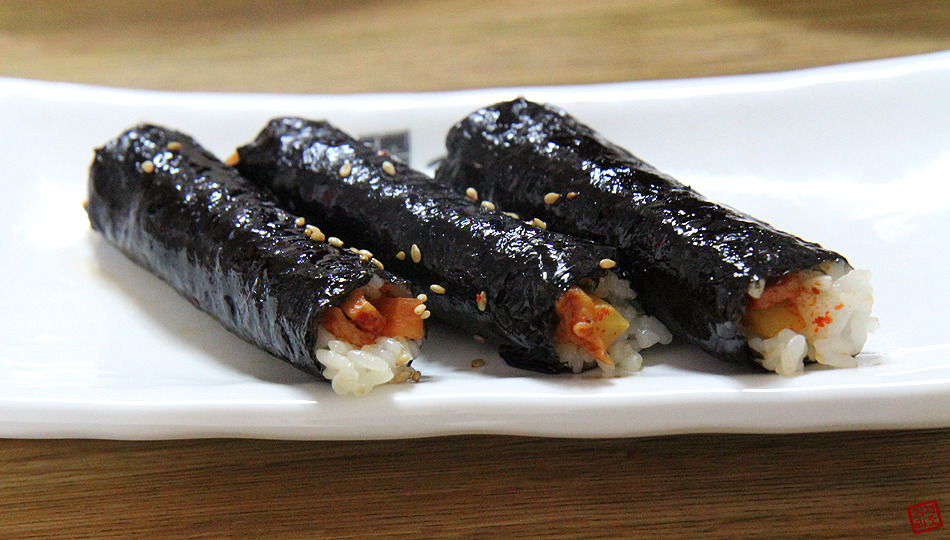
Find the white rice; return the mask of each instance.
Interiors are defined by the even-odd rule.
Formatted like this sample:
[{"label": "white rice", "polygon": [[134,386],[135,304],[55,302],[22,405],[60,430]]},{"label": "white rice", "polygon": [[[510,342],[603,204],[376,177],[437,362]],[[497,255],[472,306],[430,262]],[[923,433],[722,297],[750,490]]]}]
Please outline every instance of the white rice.
[{"label": "white rice", "polygon": [[346,342],[336,339],[324,327],[319,328],[316,358],[324,367],[323,376],[331,381],[333,390],[339,394],[364,395],[371,391],[375,386],[392,382],[404,382],[412,377],[417,372],[409,363],[419,354],[419,346],[416,342],[402,338],[381,337],[371,344],[358,348]]},{"label": "white rice", "polygon": [[841,264],[822,267],[823,272],[805,278],[804,285],[809,291],[813,287],[820,291],[813,305],[798,305],[806,322],[825,317],[831,320],[825,325],[808,324],[800,334],[786,328],[772,338],[749,337],[749,347],[762,356],[758,360],[765,368],[783,375],[790,375],[804,371],[805,358],[818,363],[835,367],[857,367],[855,356],[863,349],[868,334],[877,329],[878,321],[871,313],[873,302],[873,291],[870,281],[870,272],[863,270],[850,270]]},{"label": "white rice", "polygon": [[640,370],[642,366],[642,358],[640,351],[656,344],[669,344],[672,340],[672,334],[658,319],[645,313],[636,301],[637,293],[632,290],[628,281],[621,279],[612,272],[608,272],[598,283],[592,295],[610,303],[630,324],[626,331],[615,340],[606,351],[615,364],[609,365],[596,360],[576,345],[571,343],[556,343],[555,350],[559,361],[566,365],[575,373],[579,373],[597,364],[603,377],[619,376],[629,374]]}]

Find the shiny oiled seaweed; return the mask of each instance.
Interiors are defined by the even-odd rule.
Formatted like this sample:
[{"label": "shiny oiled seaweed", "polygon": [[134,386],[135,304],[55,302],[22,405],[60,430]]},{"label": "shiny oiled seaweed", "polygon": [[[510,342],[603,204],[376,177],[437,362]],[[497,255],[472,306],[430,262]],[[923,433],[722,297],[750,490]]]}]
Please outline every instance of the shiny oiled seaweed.
[{"label": "shiny oiled seaweed", "polygon": [[344,239],[347,247],[369,250],[387,269],[409,280],[428,297],[426,304],[435,316],[498,344],[501,356],[511,365],[543,372],[566,371],[553,352],[553,335],[556,325],[555,302],[569,287],[604,274],[599,261],[615,256],[613,249],[550,232],[482,206],[435,183],[433,179],[327,123],[296,118],[273,119],[252,142],[238,149],[238,168],[245,177],[275,193],[282,205],[319,225],[325,233]]},{"label": "shiny oiled seaweed", "polygon": [[761,279],[770,284],[792,271],[814,268],[826,261],[845,261],[841,255],[781,231],[761,221],[711,201],[614,144],[561,109],[520,98],[478,109],[451,128],[446,140],[447,154],[435,174],[440,183],[461,192],[471,187],[504,209],[540,217],[554,230],[581,236],[619,249],[619,269],[631,282],[646,310],[658,317],[677,337],[696,343],[715,357],[745,363],[753,358],[740,324],[747,303],[749,286]]},{"label": "shiny oiled seaweed", "polygon": [[90,171],[87,211],[92,228],[131,259],[151,271],[237,335],[312,375],[319,375],[322,370],[314,355],[318,318],[328,307],[342,303],[352,291],[370,282],[377,273],[372,266],[353,255],[306,238],[293,215],[277,207],[271,199],[184,134],[153,125],[137,125],[97,150]]}]

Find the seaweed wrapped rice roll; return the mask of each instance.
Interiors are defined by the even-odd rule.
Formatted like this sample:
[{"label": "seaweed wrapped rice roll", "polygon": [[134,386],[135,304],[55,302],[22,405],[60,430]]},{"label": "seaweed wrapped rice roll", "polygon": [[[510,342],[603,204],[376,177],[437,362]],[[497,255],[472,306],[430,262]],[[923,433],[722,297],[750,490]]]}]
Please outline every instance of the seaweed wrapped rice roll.
[{"label": "seaweed wrapped rice roll", "polygon": [[856,366],[855,358],[878,322],[870,315],[873,301],[869,272],[853,269],[842,255],[774,228],[761,221],[711,201],[609,141],[559,108],[518,98],[479,109],[457,123],[447,135],[447,155],[437,170],[436,179],[459,192],[474,189],[503,209],[543,219],[552,229],[580,236],[619,249],[618,271],[631,282],[647,312],[654,314],[677,336],[696,344],[717,358],[743,363],[753,362],[783,375],[801,371],[806,360],[837,367]]},{"label": "seaweed wrapped rice roll", "polygon": [[423,303],[411,295],[407,284],[356,256],[313,238],[303,220],[279,208],[273,201],[185,134],[152,125],[138,125],[97,150],[90,171],[86,208],[92,228],[136,263],[151,271],[235,334],[308,373],[330,379],[336,393],[363,394],[380,384],[420,378],[411,363],[424,336],[423,320],[415,311]]},{"label": "seaweed wrapped rice roll", "polygon": [[234,163],[243,176],[276,196],[282,205],[321,226],[321,232],[365,248],[389,270],[413,282],[416,292],[425,295],[428,313],[498,345],[500,355],[512,366],[548,373],[577,372],[598,366],[605,375],[638,370],[642,360],[639,351],[658,342],[669,342],[671,336],[659,321],[643,314],[629,285],[613,273],[615,249],[545,230],[543,222],[526,223],[483,203],[474,192],[457,195],[395,158],[323,121],[281,117],[270,122],[252,142],[238,149]]}]

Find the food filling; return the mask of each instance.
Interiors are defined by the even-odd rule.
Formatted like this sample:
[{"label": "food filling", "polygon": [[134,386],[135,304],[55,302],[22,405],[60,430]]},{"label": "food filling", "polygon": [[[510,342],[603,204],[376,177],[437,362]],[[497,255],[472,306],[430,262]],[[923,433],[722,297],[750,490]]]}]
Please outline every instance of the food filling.
[{"label": "food filling", "polygon": [[870,273],[863,270],[851,270],[843,264],[832,264],[818,270],[792,273],[765,287],[755,283],[750,287],[747,308],[742,321],[749,339],[749,345],[759,356],[758,361],[766,368],[781,374],[788,375],[803,371],[805,359],[834,367],[857,367],[857,360],[853,357],[861,351],[869,334],[877,328],[877,319],[872,317],[873,291],[870,282]]},{"label": "food filling", "polygon": [[560,361],[568,365],[575,374],[596,364],[605,376],[609,376],[638,371],[642,365],[642,357],[638,351],[658,343],[669,344],[673,338],[665,326],[652,316],[647,316],[635,301],[636,295],[627,282],[609,271],[606,276],[589,292],[578,286],[571,287],[559,298],[555,305],[558,321],[554,338],[556,351]]},{"label": "food filling", "polygon": [[353,292],[343,304],[329,308],[321,319],[318,331],[316,357],[324,367],[323,376],[331,381],[334,391],[341,394],[365,394],[377,385],[420,380],[420,373],[411,367],[411,362],[418,353],[418,342],[424,338],[423,312],[424,306],[422,299],[395,295],[390,285],[383,285],[378,278],[369,285]]}]

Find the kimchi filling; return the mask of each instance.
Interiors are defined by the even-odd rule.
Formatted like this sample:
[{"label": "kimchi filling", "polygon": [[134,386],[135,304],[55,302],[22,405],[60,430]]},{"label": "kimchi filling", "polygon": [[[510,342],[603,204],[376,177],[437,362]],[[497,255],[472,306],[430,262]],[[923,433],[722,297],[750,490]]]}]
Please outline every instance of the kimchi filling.
[{"label": "kimchi filling", "polygon": [[631,325],[612,305],[602,299],[591,296],[578,287],[573,285],[556,302],[555,307],[558,317],[558,324],[555,333],[555,342],[574,344],[602,364],[613,365],[613,360],[607,350]]},{"label": "kimchi filling", "polygon": [[339,339],[357,347],[369,345],[381,337],[390,337],[417,340],[424,338],[424,324],[419,307],[424,305],[421,299],[389,296],[380,296],[371,300],[363,290],[356,290],[342,305],[329,308],[323,316],[322,324],[328,331]]}]

